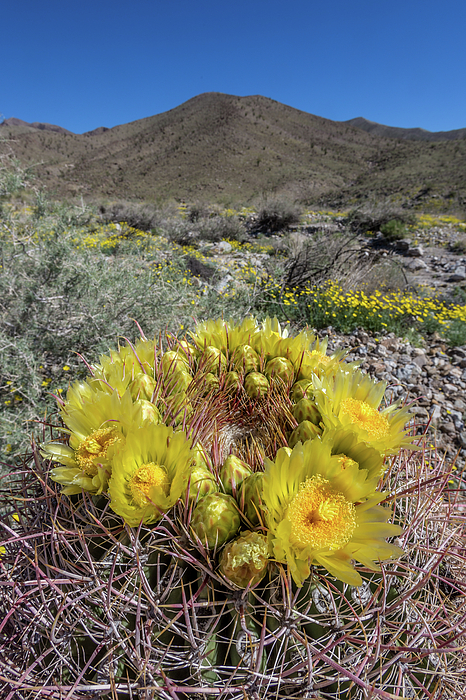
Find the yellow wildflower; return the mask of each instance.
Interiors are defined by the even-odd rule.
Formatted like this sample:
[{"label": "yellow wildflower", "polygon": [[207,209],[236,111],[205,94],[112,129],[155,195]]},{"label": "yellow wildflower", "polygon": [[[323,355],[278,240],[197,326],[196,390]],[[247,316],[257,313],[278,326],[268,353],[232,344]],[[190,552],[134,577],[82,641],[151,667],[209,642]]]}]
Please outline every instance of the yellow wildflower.
[{"label": "yellow wildflower", "polygon": [[347,372],[339,371],[334,378],[314,378],[315,395],[314,400],[322,417],[323,432],[337,428],[344,428],[355,433],[360,441],[364,442],[379,451],[381,455],[396,454],[402,447],[415,449],[411,442],[416,438],[407,435],[404,429],[410,417],[407,407],[400,408],[399,404],[393,404],[379,411],[387,382],[374,382],[370,376],[357,371]]},{"label": "yellow wildflower", "polygon": [[159,424],[146,424],[127,436],[125,447],[114,456],[111,479],[109,485],[110,507],[131,526],[137,526],[141,523],[152,523],[156,521],[173,506],[187,488],[191,467],[194,456],[190,448],[190,444],[185,434],[180,431],[174,433],[172,428]]},{"label": "yellow wildflower", "polygon": [[349,459],[342,469],[341,455],[332,455],[330,444],[317,439],[296,446],[292,451],[280,448],[274,461],[266,460],[262,496],[265,508],[271,554],[276,561],[287,564],[294,580],[299,587],[309,575],[311,564],[323,566],[336,578],[354,586],[361,585],[362,580],[351,561],[355,559],[374,571],[379,569],[378,562],[400,553],[401,549],[385,542],[385,537],[400,534],[400,527],[386,522],[391,514],[390,510],[377,505],[385,497],[385,493],[374,493],[373,479],[367,479],[367,470],[361,470],[355,460]]}]

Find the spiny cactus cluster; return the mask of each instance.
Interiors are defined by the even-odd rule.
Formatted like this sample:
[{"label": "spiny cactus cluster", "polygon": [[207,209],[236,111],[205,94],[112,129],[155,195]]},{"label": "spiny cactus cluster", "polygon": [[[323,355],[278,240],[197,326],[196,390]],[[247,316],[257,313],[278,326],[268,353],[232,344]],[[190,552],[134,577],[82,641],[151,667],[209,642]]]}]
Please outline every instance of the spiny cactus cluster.
[{"label": "spiny cactus cluster", "polygon": [[461,698],[466,618],[461,510],[447,487],[449,471],[438,455],[417,447],[415,436],[406,434],[407,409],[392,405],[381,408],[385,388],[344,361],[344,352],[328,355],[325,344],[306,331],[289,338],[276,321],[247,319],[240,325],[211,320],[198,325],[188,338],[179,340],[171,336],[124,345],[89,367],[89,378],[70,386],[65,401],[59,400],[62,424],[34,450],[6,490],[0,553],[0,693],[2,698],[144,698],[321,698]]}]

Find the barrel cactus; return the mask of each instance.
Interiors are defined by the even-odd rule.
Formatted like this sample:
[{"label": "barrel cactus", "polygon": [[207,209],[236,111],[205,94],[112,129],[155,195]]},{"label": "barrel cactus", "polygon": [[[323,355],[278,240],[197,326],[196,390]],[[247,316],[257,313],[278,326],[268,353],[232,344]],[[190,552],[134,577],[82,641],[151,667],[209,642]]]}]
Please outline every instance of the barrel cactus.
[{"label": "barrel cactus", "polygon": [[306,330],[291,338],[275,319],[247,319],[240,324],[212,320],[199,324],[187,338],[138,339],[90,364],[87,380],[73,384],[59,406],[60,424],[44,426],[44,436],[4,488],[0,558],[0,694],[8,700],[42,698],[96,699],[285,698],[345,699],[392,698],[455,699],[464,695],[463,673],[466,620],[464,546],[457,496],[449,489],[449,469],[435,451],[419,448],[415,430],[407,431],[408,409],[393,404],[383,407],[385,383],[375,381],[344,360],[344,352],[328,355],[326,345]]}]

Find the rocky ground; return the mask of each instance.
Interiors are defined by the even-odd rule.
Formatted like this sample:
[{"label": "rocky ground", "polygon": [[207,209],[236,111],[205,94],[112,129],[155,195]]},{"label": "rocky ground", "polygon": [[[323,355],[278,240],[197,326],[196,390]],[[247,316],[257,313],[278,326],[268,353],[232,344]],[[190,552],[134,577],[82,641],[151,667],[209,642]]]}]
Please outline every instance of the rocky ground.
[{"label": "rocky ground", "polygon": [[399,399],[408,403],[418,432],[423,432],[428,425],[428,434],[440,452],[445,452],[449,460],[455,459],[458,470],[464,466],[466,455],[466,432],[464,419],[466,415],[466,347],[448,348],[440,337],[434,337],[426,348],[413,347],[410,343],[391,334],[379,337],[359,329],[348,335],[338,334],[330,328],[318,335],[329,335],[329,349],[345,348],[349,350],[346,360],[361,362],[360,367],[379,380],[384,380],[388,383],[387,400]]},{"label": "rocky ground", "polygon": [[450,291],[455,287],[461,287],[466,281],[466,235],[452,225],[443,227],[436,227],[425,230],[419,230],[410,238],[392,242],[387,241],[381,233],[375,235],[371,242],[371,247],[378,249],[382,255],[392,256],[403,265],[408,282],[414,286],[425,285],[436,289],[440,294]]},{"label": "rocky ground", "polygon": [[[378,379],[387,381],[389,386],[387,393],[388,398],[401,399],[409,404],[418,433],[428,426],[428,434],[440,452],[444,452],[450,460],[454,459],[459,471],[466,465],[466,346],[450,348],[438,334],[434,334],[423,347],[415,347],[405,340],[390,334],[379,336],[358,330],[349,335],[338,334],[329,328],[329,348],[341,347],[350,348],[347,360],[359,360],[363,369]],[[374,243],[388,255],[394,255],[404,268],[409,284],[413,287],[424,285],[434,287],[438,296],[449,297],[456,288],[456,293],[460,293],[466,280],[466,255],[461,255],[462,250],[460,245],[464,235],[453,226],[449,225],[416,232],[413,238],[393,243],[386,241],[381,234],[375,236]]]}]

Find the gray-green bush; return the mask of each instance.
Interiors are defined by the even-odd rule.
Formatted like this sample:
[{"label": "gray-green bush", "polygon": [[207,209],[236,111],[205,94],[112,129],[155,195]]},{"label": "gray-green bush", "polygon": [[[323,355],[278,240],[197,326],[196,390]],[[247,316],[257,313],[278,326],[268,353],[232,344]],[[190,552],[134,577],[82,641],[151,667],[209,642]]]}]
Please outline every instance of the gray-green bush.
[{"label": "gray-green bush", "polygon": [[380,230],[385,237],[389,240],[393,241],[402,239],[406,236],[407,232],[406,226],[403,222],[398,219],[392,219],[380,226]]},{"label": "gray-green bush", "polygon": [[375,232],[380,230],[391,221],[395,220],[406,226],[415,224],[415,214],[411,211],[400,207],[388,200],[386,201],[367,202],[350,210],[346,218],[346,223],[354,233],[358,233]]},{"label": "gray-green bush", "polygon": [[272,199],[268,201],[259,209],[258,214],[253,226],[254,231],[265,233],[270,233],[279,232],[287,229],[300,223],[302,212],[301,208],[296,204],[294,204],[284,199]]},{"label": "gray-green bush", "polygon": [[81,364],[77,352],[94,359],[114,345],[119,337],[134,338],[138,333],[136,320],[149,337],[169,326],[173,330],[187,328],[193,321],[194,312],[200,318],[211,315],[240,315],[248,305],[247,299],[242,307],[241,292],[235,300],[218,296],[210,286],[203,292],[191,282],[186,256],[172,246],[154,246],[151,235],[137,241],[120,237],[109,238],[104,247],[83,244],[84,235],[73,228],[66,233],[53,234],[48,226],[31,228],[3,222],[0,234],[0,434],[4,454],[26,448],[32,428],[30,421],[36,420],[55,410],[56,403],[52,394],[60,390],[65,391],[68,381],[79,376]]}]

